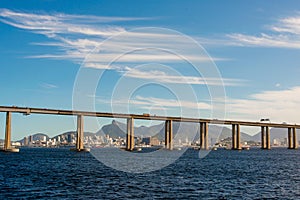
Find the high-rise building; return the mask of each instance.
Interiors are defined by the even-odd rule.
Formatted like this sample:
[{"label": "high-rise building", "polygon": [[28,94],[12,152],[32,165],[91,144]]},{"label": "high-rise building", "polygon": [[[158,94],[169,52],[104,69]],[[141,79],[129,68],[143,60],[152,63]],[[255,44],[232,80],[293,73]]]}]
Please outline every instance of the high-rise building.
[{"label": "high-rise building", "polygon": [[67,137],[67,141],[68,143],[72,143],[72,139],[71,134],[68,134]]},{"label": "high-rise building", "polygon": [[280,144],[280,140],[275,138],[274,140],[273,138],[273,145],[275,146],[279,146]]},{"label": "high-rise building", "polygon": [[159,142],[158,138],[154,137],[151,137],[150,144],[150,145],[155,146],[160,145],[160,140]]},{"label": "high-rise building", "polygon": [[29,137],[29,144],[32,144],[33,142],[33,136],[31,134]]},{"label": "high-rise building", "polygon": [[26,137],[24,137],[23,142],[23,146],[28,146],[28,138]]},{"label": "high-rise building", "polygon": [[141,142],[142,143],[146,145],[150,145],[151,141],[151,137],[146,137],[148,138],[143,138]]}]

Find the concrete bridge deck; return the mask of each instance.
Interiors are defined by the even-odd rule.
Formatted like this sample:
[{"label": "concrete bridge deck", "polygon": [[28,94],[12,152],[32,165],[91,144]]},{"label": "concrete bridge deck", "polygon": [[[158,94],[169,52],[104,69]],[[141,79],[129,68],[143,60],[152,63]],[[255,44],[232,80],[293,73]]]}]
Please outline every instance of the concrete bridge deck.
[{"label": "concrete bridge deck", "polygon": [[83,111],[69,110],[56,109],[36,108],[8,106],[0,106],[0,112],[4,112],[21,113],[26,115],[33,114],[39,114],[62,115],[68,115],[79,116],[77,115],[94,117],[115,118],[122,118],[126,119],[131,118],[145,120],[155,120],[162,121],[171,120],[177,122],[185,122],[198,123],[202,122],[212,124],[220,124],[227,125],[238,124],[244,126],[259,126],[257,127],[265,126],[277,128],[291,128],[296,127],[294,128],[300,129],[300,125],[295,124],[277,123],[256,122],[246,121],[229,120],[207,119],[188,118],[182,117],[160,116],[155,115],[133,114],[110,113],[100,112]]}]

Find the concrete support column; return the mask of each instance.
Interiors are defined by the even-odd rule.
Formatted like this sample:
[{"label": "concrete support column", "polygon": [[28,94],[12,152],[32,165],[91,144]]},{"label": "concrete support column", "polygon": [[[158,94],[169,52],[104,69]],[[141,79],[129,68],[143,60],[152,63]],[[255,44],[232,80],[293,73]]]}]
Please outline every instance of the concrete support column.
[{"label": "concrete support column", "polygon": [[296,131],[296,127],[294,127],[292,128],[293,136],[293,149],[297,149],[298,147],[297,135]]},{"label": "concrete support column", "polygon": [[262,126],[261,129],[261,149],[265,149],[266,148],[265,137],[265,133],[264,129],[265,131],[264,126]]},{"label": "concrete support column", "polygon": [[270,136],[270,130],[268,126],[262,126],[261,129],[261,149],[271,149]]},{"label": "concrete support column", "polygon": [[270,130],[268,126],[264,127],[266,128],[266,149],[269,149],[267,150],[271,149],[270,140]]},{"label": "concrete support column", "polygon": [[237,149],[237,150],[241,150],[242,148],[241,149],[240,136],[240,125],[238,124],[236,124],[236,141],[237,147],[236,145]]},{"label": "concrete support column", "polygon": [[165,148],[168,149],[169,149],[169,135],[170,137],[169,132],[169,120],[166,120],[165,123]]},{"label": "concrete support column", "polygon": [[236,140],[236,128],[235,124],[232,124],[232,148],[234,151],[237,147]]},{"label": "concrete support column", "polygon": [[204,131],[205,145],[205,150],[208,150],[209,149],[208,144],[208,124],[206,121],[204,124]]},{"label": "concrete support column", "polygon": [[292,144],[292,137],[291,128],[288,128],[288,149],[292,149],[293,145]]},{"label": "concrete support column", "polygon": [[169,150],[173,150],[173,133],[172,124],[172,120],[166,120],[165,125],[165,148]]},{"label": "concrete support column", "polygon": [[232,149],[235,150],[239,150],[243,148],[241,148],[240,139],[240,125],[238,124],[232,124]]},{"label": "concrete support column", "polygon": [[76,150],[78,151],[82,151],[84,148],[83,142],[84,134],[83,117],[82,115],[78,115],[77,118],[77,133],[76,146]]},{"label": "concrete support column", "polygon": [[126,144],[126,150],[130,151],[134,150],[134,144],[135,146],[134,141],[134,118],[128,118],[127,121],[127,129]]},{"label": "concrete support column", "polygon": [[170,147],[169,145],[169,150],[173,150],[173,129],[172,122],[170,119],[169,124],[169,136],[170,134],[169,139],[169,143]]},{"label": "concrete support column", "polygon": [[205,147],[204,143],[205,145],[205,139],[204,134],[205,130],[203,129],[205,129],[204,124],[203,122],[200,122],[200,149],[204,149]]},{"label": "concrete support column", "polygon": [[7,112],[6,115],[6,121],[5,136],[4,150],[12,149],[11,148],[11,112]]}]

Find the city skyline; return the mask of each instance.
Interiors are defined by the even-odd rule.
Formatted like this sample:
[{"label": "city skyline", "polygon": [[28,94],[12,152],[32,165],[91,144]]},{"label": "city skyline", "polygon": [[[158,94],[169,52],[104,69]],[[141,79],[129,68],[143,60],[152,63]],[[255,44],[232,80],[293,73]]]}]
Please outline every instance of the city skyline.
[{"label": "city skyline", "polygon": [[[121,41],[115,40],[117,46],[128,46],[137,40],[140,45],[145,38],[159,43],[162,39],[157,37],[157,32],[145,32],[144,27],[153,27],[167,30],[161,34],[172,38],[171,30],[186,35],[203,47],[216,66],[224,82],[226,106],[226,119],[237,119],[257,121],[261,118],[269,118],[274,122],[300,123],[299,119],[300,115],[297,111],[300,104],[300,83],[298,76],[300,70],[298,53],[300,48],[300,9],[297,10],[298,1],[279,2],[253,1],[250,6],[242,2],[197,2],[193,2],[167,1],[158,3],[154,1],[146,5],[138,1],[128,7],[126,2],[111,1],[104,4],[99,3],[77,2],[70,5],[64,1],[58,9],[58,1],[48,1],[44,3],[38,3],[10,1],[2,1],[0,5],[1,55],[0,63],[2,72],[0,82],[1,94],[1,105],[10,105],[72,109],[75,84],[79,69],[83,66],[90,74],[105,71],[105,76],[101,81],[96,92],[83,98],[94,98],[96,111],[110,111],[123,112],[125,107],[129,113],[148,113],[162,115],[180,116],[184,113],[190,113],[195,107],[199,108],[201,118],[210,118],[212,102],[206,87],[213,86],[219,82],[208,76],[207,83],[186,65],[175,57],[161,52],[142,52],[128,57],[115,65],[105,65],[97,63],[84,62],[95,48],[101,48],[101,43],[114,36],[125,34]],[[76,129],[75,118],[69,117],[13,115],[13,140],[35,132],[44,132],[50,135]],[[140,81],[151,81],[153,85],[144,86],[133,93],[129,100],[120,95],[113,99],[112,91],[118,80],[125,77],[132,86]],[[195,91],[196,101],[192,98],[176,99],[177,95],[167,91],[163,86],[183,88],[188,85]],[[104,124],[110,123],[108,119],[101,119],[96,123],[87,117],[85,131],[95,131]],[[119,54],[110,43],[102,58],[109,60]],[[165,40],[167,47],[172,48],[176,46],[184,47],[184,43],[176,36],[173,43],[167,43],[170,39]],[[184,56],[190,59],[202,59],[188,50]],[[0,115],[0,127],[4,136],[4,127],[5,115]],[[137,125],[152,125],[156,122],[138,122]],[[256,129],[245,129],[245,132],[252,134],[257,133]],[[164,65],[177,72],[165,70]],[[112,110],[111,103],[116,105]],[[220,117],[225,117],[221,112]]]}]

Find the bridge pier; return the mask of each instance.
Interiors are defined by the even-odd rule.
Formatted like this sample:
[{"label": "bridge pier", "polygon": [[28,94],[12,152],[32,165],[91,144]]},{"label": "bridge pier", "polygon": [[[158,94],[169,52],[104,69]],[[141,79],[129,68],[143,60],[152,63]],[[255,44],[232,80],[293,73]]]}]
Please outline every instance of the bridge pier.
[{"label": "bridge pier", "polygon": [[267,150],[271,149],[270,136],[270,130],[268,126],[262,126],[261,129],[261,149],[269,149]]},{"label": "bridge pier", "polygon": [[134,118],[127,118],[127,128],[126,143],[126,150],[129,151],[133,151],[134,149],[134,144],[135,146],[134,141]]},{"label": "bridge pier", "polygon": [[210,149],[209,148],[208,145],[208,123],[206,122],[200,122],[200,148],[206,150]]},{"label": "bridge pier", "polygon": [[235,126],[236,128],[235,124],[232,124],[232,149],[235,150],[237,146],[236,141],[236,133]]},{"label": "bridge pier", "polygon": [[293,147],[292,141],[293,143],[292,138],[292,130],[290,129],[293,129],[289,127],[288,130],[288,149],[292,149]]},{"label": "bridge pier", "polygon": [[240,135],[240,125],[238,124],[236,125],[236,129],[237,133],[236,131],[237,137],[236,138],[237,146],[237,150],[241,150],[242,148],[241,149]]},{"label": "bridge pier", "polygon": [[83,115],[78,115],[77,118],[77,131],[76,146],[76,151],[83,151],[84,149],[83,141],[84,135],[84,130]]},{"label": "bridge pier", "polygon": [[1,149],[2,151],[13,152],[19,152],[19,149],[12,146],[11,145],[11,112],[7,111],[9,112],[6,112],[6,119],[5,132],[5,136],[4,145],[3,149]]},{"label": "bridge pier", "polygon": [[205,143],[204,128],[204,123],[202,122],[200,122],[200,149],[204,149],[205,147]]},{"label": "bridge pier", "polygon": [[173,133],[172,124],[172,120],[166,120],[165,123],[165,148],[169,150],[173,150]]},{"label": "bridge pier", "polygon": [[240,137],[240,125],[238,124],[232,124],[232,149],[235,150],[241,150]]},{"label": "bridge pier", "polygon": [[266,140],[265,134],[265,130],[263,125],[261,128],[261,149],[265,149],[266,147],[266,141],[265,138]]},{"label": "bridge pier", "polygon": [[292,128],[293,134],[293,149],[298,149],[298,143],[297,138],[296,127],[294,127]]},{"label": "bridge pier", "polygon": [[288,149],[297,149],[298,147],[297,135],[296,131],[296,127],[291,127],[293,128],[288,128]]},{"label": "bridge pier", "polygon": [[205,128],[204,129],[205,145],[205,150],[208,150],[209,149],[208,140],[208,125],[207,121],[204,125]]},{"label": "bridge pier", "polygon": [[271,149],[270,138],[270,130],[268,126],[265,127],[266,131],[266,149],[269,149],[267,150]]},{"label": "bridge pier", "polygon": [[11,112],[6,112],[6,122],[5,135],[4,150],[5,151],[7,151],[11,149]]}]

